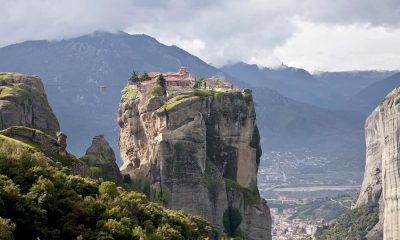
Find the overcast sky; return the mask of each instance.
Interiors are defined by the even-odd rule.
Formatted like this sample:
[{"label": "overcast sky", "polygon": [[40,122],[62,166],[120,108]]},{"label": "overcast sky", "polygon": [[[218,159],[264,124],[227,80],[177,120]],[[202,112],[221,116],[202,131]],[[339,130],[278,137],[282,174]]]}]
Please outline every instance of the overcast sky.
[{"label": "overcast sky", "polygon": [[217,66],[239,61],[243,61],[264,66],[276,66],[282,62],[290,66],[301,67],[311,71],[318,70],[329,70],[400,69],[400,0],[220,0],[54,0],[0,0],[0,47],[27,40],[42,39],[54,40],[73,37],[99,30],[114,31],[121,30],[131,33],[145,33],[168,45],[176,45],[200,57],[207,62]]}]

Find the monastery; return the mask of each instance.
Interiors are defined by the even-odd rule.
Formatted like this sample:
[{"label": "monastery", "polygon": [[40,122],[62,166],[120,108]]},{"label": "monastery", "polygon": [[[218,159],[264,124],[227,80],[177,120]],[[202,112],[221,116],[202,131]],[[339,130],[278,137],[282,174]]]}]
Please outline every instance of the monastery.
[{"label": "monastery", "polygon": [[148,75],[151,79],[151,80],[145,82],[149,84],[155,83],[158,77],[162,74],[166,81],[166,85],[169,86],[182,86],[187,87],[192,86],[192,85],[195,80],[195,78],[187,71],[185,67],[183,67],[183,66],[179,68],[177,72],[168,72],[164,73],[156,72],[149,72]]}]

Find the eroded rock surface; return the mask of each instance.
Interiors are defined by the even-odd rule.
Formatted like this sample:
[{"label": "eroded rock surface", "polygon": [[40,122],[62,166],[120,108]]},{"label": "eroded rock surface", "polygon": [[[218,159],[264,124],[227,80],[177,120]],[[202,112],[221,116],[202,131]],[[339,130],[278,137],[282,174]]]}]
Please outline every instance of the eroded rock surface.
[{"label": "eroded rock surface", "polygon": [[98,178],[102,178],[103,180],[117,182],[115,183],[122,184],[122,177],[119,169],[116,163],[116,160],[114,152],[109,144],[103,135],[98,135],[93,138],[91,146],[87,150],[85,155],[80,159],[86,163],[90,168],[92,172],[94,177]]},{"label": "eroded rock surface", "polygon": [[[268,205],[259,196],[257,185],[257,173],[260,154],[259,136],[251,91],[235,89],[221,80],[223,84],[211,85],[214,89],[185,89],[179,92],[174,89],[173,96],[166,97],[152,96],[149,87],[141,85],[128,85],[124,91],[120,104],[118,122],[120,126],[120,148],[123,161],[122,172],[130,175],[133,181],[144,178],[148,180],[152,199],[164,203],[166,207],[183,211],[204,217],[219,229],[222,235],[225,228],[223,219],[229,208],[237,209],[240,213],[242,220],[237,233],[247,239],[271,239],[271,220]],[[212,84],[217,81],[212,78]]]},{"label": "eroded rock surface", "polygon": [[24,126],[45,131],[54,134],[60,130],[59,123],[48,103],[46,94],[42,83],[40,79],[34,76],[26,75],[18,73],[4,73],[0,73],[0,129],[5,129],[12,126]]}]

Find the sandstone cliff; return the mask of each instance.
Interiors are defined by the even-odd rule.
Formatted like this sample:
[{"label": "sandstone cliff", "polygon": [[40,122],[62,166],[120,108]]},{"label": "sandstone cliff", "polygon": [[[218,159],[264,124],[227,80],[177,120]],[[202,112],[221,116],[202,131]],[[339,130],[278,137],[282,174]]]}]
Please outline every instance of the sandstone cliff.
[{"label": "sandstone cliff", "polygon": [[0,129],[4,129],[13,126],[24,126],[42,130],[53,134],[60,130],[58,121],[48,103],[46,94],[42,83],[40,79],[33,76],[16,73],[0,73]]},{"label": "sandstone cliff", "polygon": [[118,122],[120,126],[120,150],[124,163],[121,169],[124,174],[129,174],[134,181],[145,179],[149,186],[151,199],[162,203],[167,207],[202,216],[229,236],[242,236],[246,239],[271,239],[271,220],[268,206],[264,200],[260,198],[257,186],[257,174],[260,155],[259,135],[256,123],[256,116],[251,91],[235,89],[222,80],[208,79],[205,85],[214,89],[190,89],[168,88],[168,97],[153,95],[150,88],[143,85],[129,85],[124,89],[120,104]]},{"label": "sandstone cliff", "polygon": [[365,172],[362,187],[355,206],[357,207],[369,203],[379,203],[380,216],[379,223],[371,230],[367,236],[368,239],[381,239],[382,237],[387,240],[399,239],[400,233],[400,206],[399,208],[400,188],[399,182],[400,176],[399,158],[400,134],[400,88],[398,87],[390,93],[386,97],[367,119],[366,124],[366,145],[367,147]]},{"label": "sandstone cliff", "polygon": [[117,163],[116,165],[116,160],[114,152],[109,144],[103,135],[98,135],[93,138],[91,146],[87,150],[85,155],[80,159],[86,163],[90,168],[93,174],[93,177],[97,178],[101,178],[106,181],[112,181],[121,185],[122,181],[122,177],[119,169]]}]

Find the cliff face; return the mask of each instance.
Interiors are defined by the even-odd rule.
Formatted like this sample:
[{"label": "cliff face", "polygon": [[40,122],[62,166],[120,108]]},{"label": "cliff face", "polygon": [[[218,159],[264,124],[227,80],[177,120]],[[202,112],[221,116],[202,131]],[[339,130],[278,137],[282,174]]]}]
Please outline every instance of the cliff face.
[{"label": "cliff face", "polygon": [[0,73],[0,129],[4,129],[13,126],[24,126],[42,130],[47,132],[54,133],[60,130],[58,121],[48,103],[46,94],[42,83],[39,78],[33,76],[16,73]]},{"label": "cliff face", "polygon": [[383,239],[397,239],[400,234],[400,209],[399,205],[400,189],[399,181],[400,177],[399,157],[400,135],[400,88],[396,88],[386,97],[367,119],[366,124],[366,140],[367,148],[365,174],[360,194],[355,205],[360,206],[371,202],[380,203],[380,221],[368,235],[368,239],[379,239],[383,231]]},{"label": "cliff face", "polygon": [[[123,161],[122,172],[130,175],[134,182],[144,178],[149,184],[151,198],[162,203],[167,207],[203,216],[215,226],[219,228],[221,233],[225,231],[230,236],[241,235],[247,239],[271,239],[271,222],[269,210],[265,201],[260,198],[257,187],[257,178],[258,162],[261,152],[254,108],[251,91],[247,90],[241,91],[232,88],[222,80],[218,86],[215,80],[208,80],[208,85],[217,90],[201,89],[167,89],[171,97],[153,96],[147,86],[128,85],[124,90],[120,105],[118,122],[120,126],[120,148]],[[237,229],[237,222],[241,223]]]},{"label": "cliff face", "polygon": [[122,177],[119,169],[116,163],[116,160],[114,152],[109,144],[103,135],[98,135],[93,138],[91,146],[87,150],[85,155],[80,159],[88,165],[93,173],[93,177],[98,178],[102,178],[106,181],[111,181],[120,184],[122,183]]}]

